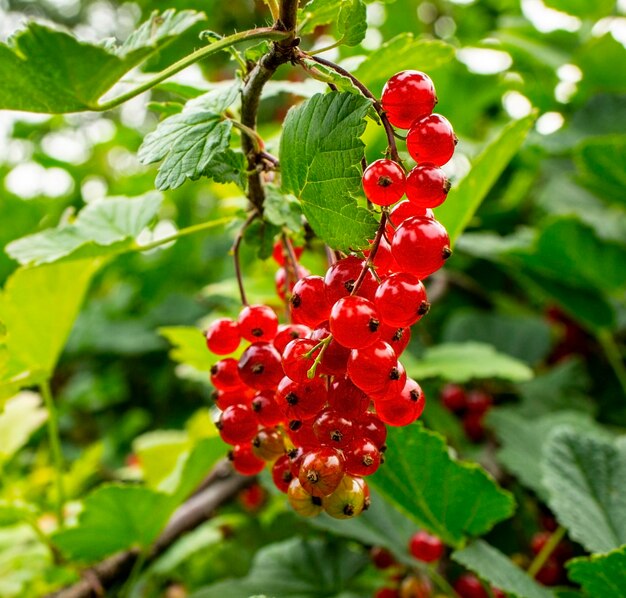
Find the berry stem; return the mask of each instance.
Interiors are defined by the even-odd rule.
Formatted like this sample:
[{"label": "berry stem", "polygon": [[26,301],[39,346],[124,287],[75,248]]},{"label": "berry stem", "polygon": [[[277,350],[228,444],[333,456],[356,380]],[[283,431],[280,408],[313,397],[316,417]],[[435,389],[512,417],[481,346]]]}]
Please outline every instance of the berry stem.
[{"label": "berry stem", "polygon": [[387,211],[383,209],[379,226],[368,257],[359,276],[355,282],[354,286],[350,294],[355,295],[358,291],[367,273],[368,269],[370,269],[374,260],[384,233],[387,220]]},{"label": "berry stem", "polygon": [[64,462],[61,445],[58,421],[58,412],[53,398],[48,379],[38,385],[48,413],[47,431],[55,470],[55,480],[57,492],[56,503],[57,520],[60,527],[64,528],[64,519],[63,510],[66,498],[63,477]]},{"label": "berry stem", "polygon": [[404,165],[398,153],[394,129],[387,117],[379,101],[366,86],[347,70],[329,60],[301,52],[301,55],[334,70],[340,74],[350,79],[353,83],[361,92],[365,96],[373,101],[373,105],[384,127],[388,142],[391,159],[392,159],[404,168]]},{"label": "berry stem", "polygon": [[311,357],[315,350],[321,347],[319,354],[315,358],[314,362],[307,372],[307,378],[312,379],[315,377],[316,372],[317,368],[323,357],[326,350],[334,336],[330,335],[324,339],[319,342],[314,348],[304,356],[308,358]]},{"label": "berry stem", "polygon": [[249,306],[244,287],[241,267],[239,253],[240,246],[243,238],[244,233],[247,228],[259,215],[256,210],[251,212],[236,236],[234,243],[231,250],[234,258],[235,271],[239,289],[241,301],[243,306]]},{"label": "berry stem", "polygon": [[551,535],[548,540],[533,560],[528,569],[528,575],[533,578],[537,575],[563,538],[567,530],[563,526],[559,526]]}]

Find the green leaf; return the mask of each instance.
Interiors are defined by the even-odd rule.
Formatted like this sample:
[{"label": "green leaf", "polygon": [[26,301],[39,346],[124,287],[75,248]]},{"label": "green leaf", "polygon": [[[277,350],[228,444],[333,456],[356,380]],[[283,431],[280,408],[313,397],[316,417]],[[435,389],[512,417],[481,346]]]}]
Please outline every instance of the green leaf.
[{"label": "green leaf", "polygon": [[375,95],[379,94],[386,80],[399,71],[410,69],[415,69],[429,72],[451,61],[456,56],[453,46],[438,40],[431,40],[417,39],[410,33],[402,33],[382,45],[368,56],[353,73],[356,77],[372,90]]},{"label": "green leaf", "polygon": [[171,42],[200,20],[205,18],[203,13],[192,11],[180,11],[166,10],[161,14],[155,13],[120,46],[111,45],[92,45],[78,40],[68,33],[32,22],[23,30],[16,34],[8,45],[0,44],[0,79],[7,82],[0,90],[0,109],[9,109],[43,113],[65,113],[97,109],[97,100],[128,72]]},{"label": "green leaf", "polygon": [[23,237],[9,244],[5,249],[8,254],[23,265],[38,265],[54,262],[62,258],[71,256],[75,259],[87,256],[103,256],[123,251],[131,247],[136,236],[147,226],[157,213],[163,200],[159,193],[149,193],[136,198],[113,198],[94,201],[81,210],[74,222]]},{"label": "green leaf", "polygon": [[285,120],[280,150],[283,190],[291,193],[300,199],[303,211],[314,231],[330,246],[338,249],[359,248],[365,246],[368,239],[372,239],[376,228],[376,221],[368,211],[358,206],[352,196],[361,193],[361,175],[358,167],[364,154],[364,145],[360,139],[365,129],[365,116],[371,105],[370,101],[354,94],[333,92],[325,95],[318,94],[302,104],[290,110]]},{"label": "green leaf", "polygon": [[16,501],[8,502],[10,501],[0,500],[0,527],[5,527],[12,526],[18,523],[33,520],[38,514],[37,510],[32,504]]},{"label": "green leaf", "polygon": [[519,150],[534,123],[535,117],[532,115],[507,124],[498,135],[481,153],[472,164],[472,168],[466,176],[453,186],[449,193],[446,202],[437,211],[436,217],[446,228],[450,236],[451,242],[455,242],[468,225],[480,205],[509,163]]},{"label": "green leaf", "polygon": [[137,437],[133,442],[133,449],[139,458],[145,482],[150,488],[157,489],[161,481],[167,477],[175,467],[179,457],[189,449],[190,443],[187,433],[182,430],[154,430]]},{"label": "green leaf", "polygon": [[615,0],[596,0],[592,3],[587,0],[544,0],[544,4],[550,8],[582,18],[596,19],[601,17],[610,15],[615,5]]},{"label": "green leaf", "polygon": [[580,557],[569,561],[566,565],[571,579],[581,585],[586,594],[591,597],[614,598],[623,598],[626,585],[626,545],[618,549],[605,554],[595,554],[588,557]]},{"label": "green leaf", "polygon": [[147,135],[139,149],[138,156],[143,163],[148,164],[163,160],[156,179],[156,187],[161,190],[179,188],[187,179],[196,180],[206,172],[219,171],[221,163],[232,159],[232,155],[228,154],[232,124],[230,120],[224,118],[222,114],[238,97],[240,90],[240,83],[236,82],[233,86],[216,88],[201,96],[187,102],[183,111],[162,121],[154,132]]},{"label": "green leaf", "polygon": [[411,376],[418,380],[426,378],[438,377],[451,382],[464,383],[474,379],[498,378],[514,382],[520,382],[532,378],[533,374],[531,369],[522,362],[507,355],[497,352],[494,347],[483,343],[471,342],[463,343],[444,343],[427,349],[419,360],[407,359],[406,367]]},{"label": "green leaf", "polygon": [[30,268],[19,268],[9,278],[0,296],[0,323],[7,329],[4,337],[0,336],[0,406],[3,399],[13,395],[20,388],[37,383],[51,375],[73,325],[92,278],[103,262],[98,260],[82,260]]},{"label": "green leaf", "polygon": [[234,183],[244,190],[246,189],[247,180],[245,159],[242,153],[228,149],[216,155],[210,162],[201,175],[212,179],[216,182],[225,184]]},{"label": "green leaf", "polygon": [[270,223],[278,227],[286,227],[294,232],[300,231],[302,227],[302,211],[299,203],[296,198],[289,194],[284,194],[276,187],[268,184],[265,188],[266,196],[264,204],[264,216]]},{"label": "green leaf", "polygon": [[519,413],[513,408],[504,407],[491,410],[487,416],[487,422],[495,431],[501,446],[497,452],[499,462],[523,484],[532,490],[543,500],[547,499],[548,493],[542,481],[542,473],[541,462],[544,448],[553,430],[560,425],[567,425],[578,431],[584,432],[592,430],[597,426],[589,415],[573,411],[563,411],[532,419]]},{"label": "green leaf", "polygon": [[269,258],[272,254],[275,239],[281,229],[268,220],[256,219],[245,229],[243,239],[246,244],[255,248],[259,259],[264,260]]},{"label": "green leaf", "polygon": [[193,593],[189,598],[239,598],[258,595],[286,598],[317,598],[321,596],[332,598],[349,589],[350,582],[364,569],[368,562],[367,556],[344,544],[326,543],[317,539],[308,540],[300,538],[295,538],[266,546],[256,554],[251,570],[245,578],[238,580],[226,580]]},{"label": "green leaf", "polygon": [[309,0],[298,12],[298,22],[302,24],[299,30],[300,34],[312,33],[316,27],[336,22],[339,11],[341,8],[344,0]]},{"label": "green leaf", "polygon": [[[606,33],[602,36],[597,38],[592,37],[586,44],[581,47],[575,56],[575,62],[585,75],[579,85],[582,89],[591,95],[600,92],[622,93],[626,92],[626,48],[610,33]],[[614,131],[621,131],[618,127]],[[588,5],[593,6],[595,2]]]},{"label": "green leaf", "polygon": [[338,20],[338,31],[340,35],[340,43],[349,46],[357,46],[365,37],[367,29],[366,12],[366,7],[363,0],[344,0],[339,13]]},{"label": "green leaf", "polygon": [[472,310],[470,311],[458,311],[451,316],[444,327],[442,338],[443,342],[453,342],[477,341],[492,345],[495,349],[532,365],[545,358],[550,349],[551,343],[551,332],[549,326],[543,318],[518,314],[513,316]]},{"label": "green leaf", "polygon": [[446,543],[453,546],[460,546],[467,535],[480,535],[486,533],[498,522],[507,518],[514,512],[514,502],[512,496],[500,488],[487,472],[477,464],[461,462],[452,457],[441,435],[424,429],[420,423],[402,428],[390,429],[387,441],[387,460],[372,478],[371,483],[386,499],[419,525],[440,537]]},{"label": "green leaf", "polygon": [[626,184],[626,135],[617,135],[613,136],[587,139],[577,146],[574,157],[576,165],[581,175],[582,181],[585,185],[626,205],[626,199],[624,195],[624,188]]},{"label": "green leaf", "polygon": [[524,598],[554,598],[555,593],[541,585],[531,578],[505,555],[494,547],[481,540],[475,540],[465,548],[452,553],[452,559],[475,573],[481,578],[493,586],[498,588],[515,597]]},{"label": "green leaf", "polygon": [[570,428],[560,428],[549,440],[544,451],[543,482],[549,493],[549,505],[561,525],[567,528],[571,538],[581,544],[590,552],[608,552],[626,543],[626,454],[619,452],[615,444]]},{"label": "green leaf", "polygon": [[47,410],[43,408],[41,398],[36,394],[29,392],[23,392],[6,402],[4,411],[0,413],[0,467],[28,442],[30,437],[46,420],[48,416]]},{"label": "green leaf", "polygon": [[52,537],[53,542],[68,558],[81,562],[93,562],[113,553],[136,546],[145,549],[149,547],[165,525],[172,511],[172,502],[169,496],[143,487],[115,485],[111,484],[99,487],[84,499],[84,509],[79,516],[77,526],[56,532]]},{"label": "green leaf", "polygon": [[171,359],[175,361],[192,367],[201,372],[209,372],[216,360],[215,356],[208,351],[205,338],[201,331],[196,327],[164,327],[159,329],[159,333],[167,339],[174,347],[170,352]]}]

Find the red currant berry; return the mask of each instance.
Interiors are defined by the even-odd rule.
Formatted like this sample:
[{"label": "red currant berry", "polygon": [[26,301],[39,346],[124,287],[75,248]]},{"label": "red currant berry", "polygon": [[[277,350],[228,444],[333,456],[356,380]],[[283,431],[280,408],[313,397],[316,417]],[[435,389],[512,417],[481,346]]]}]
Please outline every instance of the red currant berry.
[{"label": "red currant berry", "polygon": [[273,462],[281,456],[285,454],[285,448],[282,434],[275,428],[265,428],[258,431],[258,432],[251,441],[252,449],[255,455],[265,461]]},{"label": "red currant berry", "polygon": [[387,398],[395,398],[403,389],[407,380],[407,375],[403,364],[398,361],[396,367],[390,372],[389,379],[383,390],[377,391],[372,391],[369,393],[371,398],[375,400],[383,400]]},{"label": "red currant berry", "polygon": [[294,477],[290,483],[288,489],[288,501],[295,512],[304,517],[313,517],[319,514],[322,510],[322,500],[319,496],[314,496],[305,490],[297,477]]},{"label": "red currant berry", "polygon": [[348,361],[347,373],[353,383],[359,388],[367,393],[383,392],[389,383],[400,375],[397,358],[392,348],[382,340],[378,340],[373,344],[365,348],[353,350]]},{"label": "red currant berry", "polygon": [[385,341],[391,346],[398,357],[402,354],[408,345],[411,337],[411,330],[409,327],[401,328],[385,325],[387,324],[381,323],[381,340]]},{"label": "red currant berry", "polygon": [[377,290],[374,303],[384,323],[399,328],[408,327],[414,324],[428,312],[430,305],[427,300],[426,290],[418,278],[410,274],[398,273],[385,278]]},{"label": "red currant berry", "polygon": [[[290,440],[294,446],[303,448],[308,451],[319,447],[319,442],[313,430],[313,418],[305,421],[299,420],[293,420],[289,421],[286,430]],[[295,469],[295,475],[298,475],[299,467]]]},{"label": "red currant berry", "polygon": [[406,188],[406,194],[408,199],[415,205],[421,208],[434,208],[442,204],[445,200],[448,194],[450,188],[450,184],[444,172],[439,168],[431,164],[420,164],[413,168],[407,177]]},{"label": "red currant berry", "polygon": [[223,411],[216,425],[219,431],[221,438],[227,443],[233,445],[247,443],[254,437],[257,431],[257,422],[255,417],[250,408],[244,405],[232,405]]},{"label": "red currant berry", "polygon": [[[350,353],[350,349],[342,346],[336,340],[332,339],[328,344],[322,358],[317,371],[322,374],[329,375],[343,375],[346,369],[348,360]],[[311,334],[311,338],[318,342],[327,339],[331,334],[328,322],[324,322],[317,327]]]},{"label": "red currant berry", "polygon": [[413,123],[406,138],[407,149],[412,158],[419,164],[424,163],[431,163],[436,166],[442,166],[448,162],[454,153],[457,139],[449,122],[446,118],[438,114],[430,114]]},{"label": "red currant berry", "polygon": [[[285,262],[288,257],[282,242],[280,240],[275,242],[273,247],[272,256],[275,262],[280,266],[284,266]],[[304,248],[302,247],[294,247],[294,257],[298,260],[301,256],[303,252]]]},{"label": "red currant berry", "polygon": [[430,209],[425,209],[417,207],[414,203],[407,200],[405,200],[396,205],[389,214],[386,225],[385,232],[389,240],[392,240],[396,230],[405,220],[414,217],[420,217],[434,219],[434,212]]},{"label": "red currant berry", "polygon": [[469,412],[483,414],[489,410],[492,406],[493,402],[491,395],[481,390],[474,390],[467,393],[466,407]]},{"label": "red currant berry", "polygon": [[[391,252],[391,246],[384,236],[381,237],[377,251],[372,261],[372,265],[374,266],[379,277],[383,277],[390,273],[399,271],[399,268]],[[370,254],[370,250],[365,250],[364,254],[367,258]]]},{"label": "red currant berry", "polygon": [[416,119],[431,114],[437,101],[435,90],[432,80],[423,72],[412,70],[406,70],[396,74],[387,81],[382,91],[381,104],[391,124],[396,127],[403,129],[408,129]]},{"label": "red currant berry", "polygon": [[454,585],[455,592],[462,598],[488,598],[487,592],[477,577],[471,574],[464,574],[458,578]]},{"label": "red currant berry", "polygon": [[277,459],[272,468],[272,478],[276,487],[283,493],[287,493],[290,483],[293,478],[293,475],[291,471],[291,463],[287,455],[283,455]]},{"label": "red currant berry", "polygon": [[348,519],[357,516],[363,511],[365,502],[364,482],[361,478],[345,475],[332,493],[322,499],[323,508],[329,516],[339,519]]},{"label": "red currant berry", "polygon": [[278,326],[278,319],[274,311],[268,305],[252,305],[250,306],[245,306],[240,313],[238,321],[241,334],[245,339],[251,342],[272,341],[276,334]]},{"label": "red currant berry", "polygon": [[226,355],[236,350],[240,344],[241,338],[238,323],[229,318],[221,318],[216,320],[211,324],[206,332],[206,341],[208,349],[213,353],[217,355]]},{"label": "red currant berry", "polygon": [[246,386],[245,385],[240,376],[238,369],[238,361],[232,358],[227,358],[219,361],[213,365],[210,371],[211,375],[211,383],[219,390],[229,391],[239,389]]},{"label": "red currant berry", "polygon": [[444,406],[449,410],[455,413],[462,411],[467,407],[467,397],[465,391],[461,386],[454,384],[446,384],[441,391],[441,400]]},{"label": "red currant berry", "polygon": [[[360,275],[365,265],[365,261],[354,256],[349,256],[338,261],[332,266],[327,271],[324,278],[326,286],[326,297],[329,304],[332,305],[341,298],[351,294],[355,284]],[[369,299],[373,299],[378,285],[372,272],[368,270],[356,294]]]},{"label": "red currant berry", "polygon": [[258,512],[265,504],[267,500],[267,493],[265,489],[257,483],[255,483],[240,491],[237,498],[242,506],[247,512],[254,513]]},{"label": "red currant berry", "polygon": [[349,378],[345,377],[337,377],[330,386],[328,394],[328,402],[329,408],[351,419],[359,419],[366,413],[370,403],[370,399],[362,390],[355,386]]},{"label": "red currant berry", "polygon": [[331,410],[325,409],[317,416],[313,425],[313,429],[320,445],[343,449],[349,445],[352,440],[354,433],[354,426],[352,421],[341,414]]},{"label": "red currant berry", "polygon": [[304,324],[313,327],[327,320],[330,312],[330,306],[326,300],[326,289],[324,279],[319,276],[308,276],[298,281],[292,291],[292,295],[290,301],[290,310],[293,322]]},{"label": "red currant berry", "polygon": [[386,397],[382,400],[376,399],[374,400],[377,415],[385,423],[392,426],[405,426],[410,424],[420,417],[425,406],[425,399],[420,386],[413,380],[408,377],[404,388],[399,394],[394,397]]},{"label": "red currant berry", "polygon": [[387,435],[387,429],[385,425],[375,413],[368,412],[359,419],[357,423],[358,428],[355,431],[355,435],[359,435],[371,440],[381,453],[384,449]]},{"label": "red currant berry", "polygon": [[387,159],[380,159],[371,163],[365,170],[363,174],[362,182],[365,195],[372,203],[381,206],[388,206],[397,202],[405,194],[405,173],[402,167],[394,161]]},{"label": "red currant berry", "polygon": [[322,408],[326,402],[327,398],[327,391],[325,383],[321,379],[317,378],[305,383],[299,383],[292,381],[289,377],[284,377],[278,385],[275,397],[276,401],[288,420],[298,420],[303,421],[314,417]]},{"label": "red currant berry", "polygon": [[562,565],[553,557],[548,559],[541,569],[539,571],[536,576],[537,581],[544,585],[549,586],[557,585],[561,580],[563,573]]},{"label": "red currant berry", "polygon": [[364,437],[355,438],[344,453],[346,460],[345,469],[346,473],[356,476],[367,476],[372,474],[379,468],[381,461],[381,457],[380,452],[374,443],[370,440]]},{"label": "red currant berry", "polygon": [[384,548],[377,546],[373,546],[370,551],[370,557],[373,563],[376,568],[382,570],[387,569],[397,563],[394,557],[391,552]]},{"label": "red currant berry", "polygon": [[331,447],[321,447],[307,453],[302,460],[298,477],[302,486],[306,491],[315,496],[328,496],[337,488],[344,475],[344,458],[341,452]]},{"label": "red currant berry", "polygon": [[442,267],[446,259],[450,257],[451,253],[449,237],[445,228],[437,220],[421,217],[413,217],[403,222],[395,232],[392,243],[392,253],[402,271],[413,274],[420,279],[425,278]]},{"label": "red currant berry", "polygon": [[367,299],[355,295],[341,298],[333,305],[329,320],[330,329],[334,339],[344,347],[355,349],[367,347],[379,339],[380,318],[372,302]]},{"label": "red currant berry", "polygon": [[251,407],[256,417],[259,424],[263,426],[270,427],[280,424],[284,421],[284,416],[278,405],[274,399],[274,392],[269,390],[258,392],[252,400]]},{"label": "red currant berry", "polygon": [[296,382],[306,382],[309,381],[308,372],[313,365],[316,357],[319,353],[320,349],[314,350],[318,345],[318,341],[311,339],[298,339],[291,342],[287,345],[283,354],[282,361],[284,373],[292,380]]},{"label": "red currant berry", "polygon": [[261,472],[265,466],[265,462],[253,454],[250,444],[238,444],[229,452],[228,456],[233,465],[234,469],[242,475],[255,475]]},{"label": "red currant berry", "polygon": [[305,338],[310,334],[311,330],[307,326],[296,324],[291,324],[289,325],[279,325],[276,336],[273,341],[274,346],[281,355],[283,353],[287,344],[293,340],[300,338]]},{"label": "red currant berry", "polygon": [[444,546],[439,538],[424,531],[418,531],[409,539],[409,550],[413,557],[421,561],[429,563],[438,560],[443,556],[444,550]]},{"label": "red currant berry", "polygon": [[485,434],[485,430],[483,422],[484,417],[484,413],[468,412],[463,416],[462,423],[466,435],[472,442],[477,443],[484,439]]},{"label": "red currant berry", "polygon": [[383,587],[378,589],[375,594],[373,598],[400,598],[400,594],[398,589],[396,588]]},{"label": "red currant berry", "polygon": [[241,387],[230,391],[219,390],[215,391],[212,396],[217,407],[221,410],[225,410],[228,406],[236,404],[250,404],[251,400],[254,395],[254,390],[243,386]]},{"label": "red currant berry", "polygon": [[545,531],[535,533],[532,537],[530,545],[531,551],[536,555],[541,551],[552,535],[550,532]]},{"label": "red currant berry", "polygon": [[292,274],[291,276],[283,266],[276,271],[275,278],[275,287],[277,295],[282,301],[286,300],[288,295],[290,295],[297,281],[298,280],[311,274],[304,266],[298,266],[297,273],[297,280]]},{"label": "red currant berry", "polygon": [[[297,477],[299,473],[301,464],[304,457],[311,448],[300,446],[299,445],[292,449],[287,452],[287,456],[289,459],[291,470],[292,476]],[[311,431],[315,444],[311,446],[317,446],[317,442],[315,437],[312,431],[312,424],[310,427]]]},{"label": "red currant berry", "polygon": [[265,342],[258,342],[251,345],[246,349],[240,358],[238,367],[241,378],[247,385],[257,390],[270,390],[276,387],[283,376],[283,371],[280,356],[272,344]]}]

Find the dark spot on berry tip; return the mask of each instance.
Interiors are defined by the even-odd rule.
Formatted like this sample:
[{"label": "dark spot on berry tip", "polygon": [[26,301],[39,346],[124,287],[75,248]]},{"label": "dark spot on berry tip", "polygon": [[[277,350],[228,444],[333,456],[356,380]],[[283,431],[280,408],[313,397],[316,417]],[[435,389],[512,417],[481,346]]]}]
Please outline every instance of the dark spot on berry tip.
[{"label": "dark spot on berry tip", "polygon": [[347,516],[353,516],[355,512],[354,506],[351,504],[346,504],[343,509],[343,513]]},{"label": "dark spot on berry tip", "polygon": [[374,318],[371,318],[368,324],[369,331],[373,332],[373,333],[377,331],[380,325],[380,321]]},{"label": "dark spot on berry tip", "polygon": [[345,290],[346,289],[350,294],[354,288],[355,280],[349,280],[344,283]]},{"label": "dark spot on berry tip", "polygon": [[387,450],[387,446],[388,445],[384,444],[383,445],[379,447],[379,451],[381,454],[385,452]]},{"label": "dark spot on berry tip", "polygon": [[452,251],[450,247],[446,246],[445,246],[442,251],[442,256],[444,260],[446,260],[452,255]]},{"label": "dark spot on berry tip", "polygon": [[210,371],[211,375],[216,375],[218,372],[218,368],[217,364],[215,364],[211,367]]},{"label": "dark spot on berry tip", "polygon": [[385,176],[380,176],[377,181],[377,185],[384,188],[389,187],[393,182],[389,177]]},{"label": "dark spot on berry tip", "polygon": [[[293,448],[287,452],[287,456],[292,460],[296,458],[297,457],[299,452],[297,448]],[[289,423],[289,428],[293,430],[292,425],[298,423],[301,427],[301,422],[296,422],[298,421],[294,420],[293,421]]]},{"label": "dark spot on berry tip", "polygon": [[320,476],[318,472],[314,470],[309,470],[306,474],[307,479],[311,484],[315,484],[319,482],[320,478]]},{"label": "dark spot on berry tip", "polygon": [[221,430],[223,427],[223,425],[221,421],[219,420],[215,422],[215,427],[219,430]]},{"label": "dark spot on berry tip", "polygon": [[427,314],[429,311],[431,306],[429,302],[427,301],[422,301],[418,309],[418,315],[422,316]]},{"label": "dark spot on berry tip", "polygon": [[219,396],[219,394],[217,390],[213,390],[211,394],[211,398],[213,402],[216,402]]},{"label": "dark spot on berry tip", "polygon": [[380,463],[381,465],[385,463],[385,458],[384,454],[381,453],[380,458]]},{"label": "dark spot on berry tip", "polygon": [[301,306],[302,300],[301,302],[301,298],[298,293],[294,294],[293,294],[290,300],[291,304],[294,308],[298,308]]},{"label": "dark spot on berry tip", "polygon": [[296,330],[292,330],[290,333],[290,337],[295,340],[296,339],[300,338],[300,334]]},{"label": "dark spot on berry tip", "polygon": [[233,461],[234,459],[234,451],[230,450],[232,451],[228,451],[227,456],[228,460]]},{"label": "dark spot on berry tip", "polygon": [[392,380],[399,380],[400,376],[400,372],[397,367],[393,367],[390,371],[389,375],[389,379]]},{"label": "dark spot on berry tip", "polygon": [[410,398],[413,402],[417,402],[418,401],[420,397],[420,393],[416,390],[414,389],[410,391]]},{"label": "dark spot on berry tip", "polygon": [[257,436],[255,436],[251,443],[254,447],[259,448],[261,445],[261,439]]},{"label": "dark spot on berry tip", "polygon": [[451,183],[450,181],[446,179],[446,180],[443,187],[444,193],[447,195],[451,188]]},{"label": "dark spot on berry tip", "polygon": [[264,365],[262,364],[254,364],[251,368],[252,373],[258,375],[262,374],[264,371]]},{"label": "dark spot on berry tip", "polygon": [[369,455],[364,455],[363,459],[362,460],[362,464],[367,467],[370,467],[374,462],[373,458]]},{"label": "dark spot on berry tip", "polygon": [[292,406],[298,404],[299,400],[298,396],[293,392],[291,392],[286,395],[285,399],[287,403],[288,404]]},{"label": "dark spot on berry tip", "polygon": [[313,504],[316,506],[322,506],[322,501],[321,497],[313,496],[311,498],[312,505]]},{"label": "dark spot on berry tip", "polygon": [[258,413],[259,412],[262,410],[261,402],[257,399],[256,399],[252,401],[251,406],[253,411]]},{"label": "dark spot on berry tip", "polygon": [[255,328],[251,330],[251,334],[255,337],[259,337],[263,336],[263,330],[260,328]]},{"label": "dark spot on berry tip", "polygon": [[363,511],[367,510],[370,508],[371,504],[371,499],[369,496],[364,499]]},{"label": "dark spot on berry tip", "polygon": [[[292,420],[288,423],[290,431],[295,431],[299,430],[302,426],[302,422],[298,420]],[[297,449],[292,449],[294,450],[290,451],[290,458],[295,458],[297,455]]]},{"label": "dark spot on berry tip", "polygon": [[398,328],[392,337],[392,341],[400,341],[403,337],[404,333],[404,329],[402,328]]},{"label": "dark spot on berry tip", "polygon": [[282,480],[286,483],[290,483],[293,478],[293,474],[290,472],[292,471],[284,471],[282,475]]},{"label": "dark spot on berry tip", "polygon": [[342,432],[338,430],[335,430],[330,433],[330,439],[335,442],[341,442],[343,436]]},{"label": "dark spot on berry tip", "polygon": [[455,146],[458,144],[458,140],[459,141],[457,136],[455,134],[454,136],[454,144]]}]

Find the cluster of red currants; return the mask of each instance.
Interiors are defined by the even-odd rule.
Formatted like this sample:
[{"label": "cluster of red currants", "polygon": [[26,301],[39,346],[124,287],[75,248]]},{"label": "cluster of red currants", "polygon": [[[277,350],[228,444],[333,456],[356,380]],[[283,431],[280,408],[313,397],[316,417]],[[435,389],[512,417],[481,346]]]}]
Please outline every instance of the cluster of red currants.
[{"label": "cluster of red currants", "polygon": [[[447,161],[454,151],[455,137],[450,128],[448,137],[444,133],[445,118],[430,114],[436,100],[431,80],[420,72],[406,71],[393,77],[387,84],[381,100],[391,122],[401,126],[400,117],[411,120],[409,150],[419,163],[405,180],[403,166],[389,160],[379,160],[367,168],[362,176],[365,194],[372,203],[384,206],[377,235],[366,252],[342,256],[330,266],[324,277],[309,275],[297,262],[297,253],[277,244],[273,255],[280,267],[276,279],[279,296],[289,301],[291,324],[280,325],[274,311],[267,305],[246,305],[236,321],[224,318],[213,322],[206,334],[208,348],[217,355],[228,355],[237,349],[242,339],[251,342],[238,359],[224,358],[213,366],[210,379],[217,390],[216,403],[222,412],[217,425],[223,440],[233,446],[230,456],[237,472],[255,475],[271,462],[273,480],[299,514],[312,517],[323,510],[337,518],[354,517],[369,505],[369,491],[363,478],[375,472],[382,462],[388,425],[406,426],[420,417],[426,401],[418,383],[409,378],[398,359],[410,340],[410,328],[428,312],[429,305],[422,279],[439,269],[450,254],[448,234],[429,209],[443,202],[449,185],[438,167]],[[389,206],[399,201],[406,191],[408,199],[389,210]]]},{"label": "cluster of red currants", "polygon": [[447,384],[442,388],[440,396],[443,406],[460,418],[467,438],[473,442],[477,443],[485,438],[484,418],[493,405],[493,399],[491,395],[483,390],[475,389],[467,391],[461,386],[454,384]]}]

